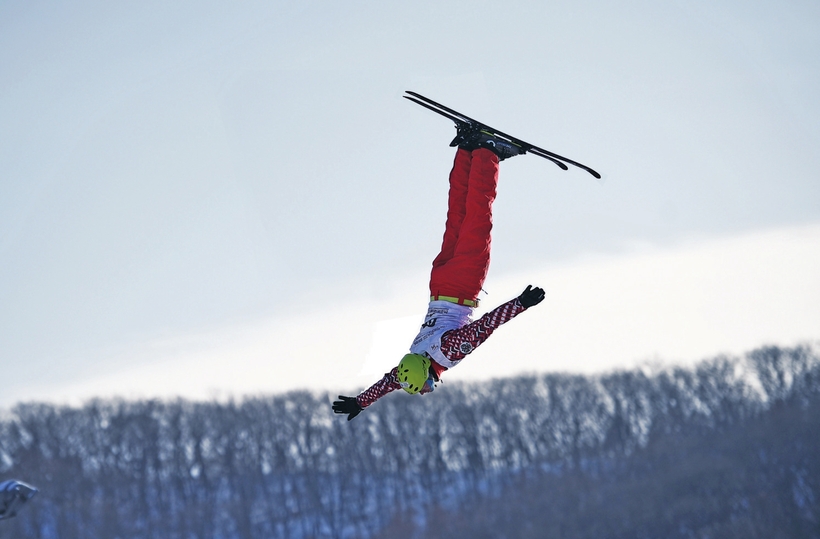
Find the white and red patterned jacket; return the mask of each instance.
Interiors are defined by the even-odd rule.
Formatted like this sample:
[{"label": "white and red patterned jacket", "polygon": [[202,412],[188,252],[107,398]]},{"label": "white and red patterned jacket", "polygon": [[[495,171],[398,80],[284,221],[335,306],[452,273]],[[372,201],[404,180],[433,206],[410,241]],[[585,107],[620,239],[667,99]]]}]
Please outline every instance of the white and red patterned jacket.
[{"label": "white and red patterned jacket", "polygon": [[[487,313],[477,320],[467,324],[462,327],[446,331],[441,337],[437,352],[443,356],[443,361],[431,357],[431,364],[438,377],[449,368],[441,364],[446,362],[454,366],[481,344],[492,334],[495,329],[513,318],[525,310],[519,299],[515,298]],[[356,398],[359,405],[363,408],[369,406],[384,395],[401,388],[397,378],[397,366],[383,376],[383,378],[359,394]]]}]

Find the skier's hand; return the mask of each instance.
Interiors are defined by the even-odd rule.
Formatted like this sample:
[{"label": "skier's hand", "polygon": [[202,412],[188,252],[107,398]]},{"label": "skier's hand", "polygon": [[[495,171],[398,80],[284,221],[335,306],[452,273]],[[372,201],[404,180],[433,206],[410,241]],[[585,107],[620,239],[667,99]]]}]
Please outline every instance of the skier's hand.
[{"label": "skier's hand", "polygon": [[541,302],[545,298],[545,293],[543,289],[539,287],[533,288],[532,285],[528,285],[527,287],[518,298],[524,308],[528,308]]},{"label": "skier's hand", "polygon": [[338,414],[348,414],[348,421],[350,421],[360,413],[363,409],[358,403],[355,397],[339,396],[337,398],[341,400],[334,401],[332,407],[334,412]]}]

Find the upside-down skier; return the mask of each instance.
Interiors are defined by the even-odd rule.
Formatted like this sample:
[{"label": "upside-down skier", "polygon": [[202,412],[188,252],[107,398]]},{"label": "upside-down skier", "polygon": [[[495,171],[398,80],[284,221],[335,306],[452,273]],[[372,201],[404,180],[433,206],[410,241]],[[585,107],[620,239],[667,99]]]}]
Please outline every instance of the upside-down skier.
[{"label": "upside-down skier", "polygon": [[430,280],[430,301],[424,322],[407,355],[379,381],[355,397],[341,396],[333,404],[333,412],[348,415],[348,422],[384,395],[400,388],[411,394],[426,394],[433,390],[443,372],[454,367],[481,344],[500,326],[544,299],[545,294],[541,288],[529,286],[517,297],[501,305],[475,321],[471,318],[489,268],[492,219],[492,204],[496,196],[500,161],[527,152],[523,147],[470,125],[458,125],[458,133],[451,146],[458,146],[449,180],[448,210],[441,251],[434,260]]}]

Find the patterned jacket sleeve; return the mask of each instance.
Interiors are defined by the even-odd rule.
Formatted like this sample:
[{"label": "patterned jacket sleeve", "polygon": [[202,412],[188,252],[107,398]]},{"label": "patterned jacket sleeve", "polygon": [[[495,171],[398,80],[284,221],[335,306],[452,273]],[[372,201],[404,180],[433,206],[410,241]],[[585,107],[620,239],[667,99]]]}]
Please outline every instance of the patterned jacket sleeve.
[{"label": "patterned jacket sleeve", "polygon": [[477,320],[459,329],[450,331],[443,336],[441,346],[441,352],[452,361],[457,361],[462,359],[490,337],[493,331],[525,310],[519,299],[515,298],[487,313]]},{"label": "patterned jacket sleeve", "polygon": [[369,388],[361,392],[356,398],[359,405],[363,408],[367,407],[383,396],[393,391],[402,388],[397,379],[397,367],[395,367],[388,373],[386,373],[382,379],[374,384]]}]

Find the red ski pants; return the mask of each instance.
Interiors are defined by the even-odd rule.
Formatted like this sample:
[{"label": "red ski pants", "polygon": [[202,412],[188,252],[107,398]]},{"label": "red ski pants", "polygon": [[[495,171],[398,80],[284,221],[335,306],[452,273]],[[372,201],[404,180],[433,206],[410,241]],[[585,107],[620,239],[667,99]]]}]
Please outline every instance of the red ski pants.
[{"label": "red ski pants", "polygon": [[433,262],[430,284],[431,295],[435,299],[445,299],[462,304],[475,305],[489,268],[492,221],[492,204],[496,196],[499,165],[498,157],[490,150],[478,149],[471,152],[458,148],[450,177],[448,209],[445,231],[441,251]]}]

